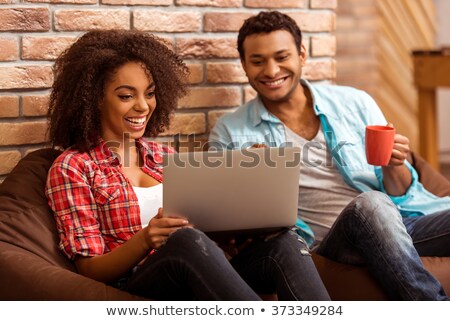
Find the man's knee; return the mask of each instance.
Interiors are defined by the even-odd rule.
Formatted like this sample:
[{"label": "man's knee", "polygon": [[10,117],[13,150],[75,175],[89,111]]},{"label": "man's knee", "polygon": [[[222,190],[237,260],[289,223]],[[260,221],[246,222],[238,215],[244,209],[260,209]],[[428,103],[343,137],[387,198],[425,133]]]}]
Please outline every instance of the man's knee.
[{"label": "man's knee", "polygon": [[389,196],[384,193],[377,191],[368,191],[370,192],[365,192],[358,195],[354,200],[359,206],[363,206],[366,208],[378,207],[381,204],[389,205],[393,205],[392,201],[390,200]]},{"label": "man's knee", "polygon": [[355,219],[356,218],[368,222],[372,221],[383,222],[389,222],[393,220],[401,221],[401,216],[396,206],[389,197],[389,196],[381,192],[375,191],[368,192],[365,192],[357,196],[349,205],[346,209],[343,214]]}]

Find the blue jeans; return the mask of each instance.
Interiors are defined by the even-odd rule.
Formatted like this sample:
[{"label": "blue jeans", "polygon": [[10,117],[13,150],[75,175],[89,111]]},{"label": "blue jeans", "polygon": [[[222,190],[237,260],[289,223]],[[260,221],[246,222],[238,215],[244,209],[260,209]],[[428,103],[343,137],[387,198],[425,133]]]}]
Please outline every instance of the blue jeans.
[{"label": "blue jeans", "polygon": [[[354,264],[365,264],[387,293],[390,299],[397,300],[449,300],[439,282],[423,267],[419,255],[405,226],[398,210],[387,195],[379,192],[366,192],[355,198],[342,212],[327,235],[317,249],[317,253],[341,263]],[[437,244],[440,231],[436,234],[425,228],[420,228],[418,232],[414,232],[414,225],[419,226],[419,218],[407,223],[417,239],[419,243]],[[447,240],[446,245],[440,243],[448,254],[448,232],[449,220],[447,214],[446,233],[441,241]],[[424,238],[419,236],[427,230]],[[430,253],[424,251],[423,254]]]},{"label": "blue jeans", "polygon": [[450,208],[449,210],[437,212],[429,215],[413,217],[403,218],[403,222],[409,235],[410,235],[413,241],[414,245],[420,256],[450,257]]},{"label": "blue jeans", "polygon": [[131,275],[123,290],[149,298],[160,300],[261,300],[255,292],[266,293],[277,293],[280,299],[287,300],[330,300],[328,295],[304,243],[299,241],[295,233],[286,231],[268,240],[255,240],[246,248],[229,262],[224,255],[221,249],[203,233],[195,229],[186,228],[179,230],[171,235],[165,245],[149,257],[144,264]]}]

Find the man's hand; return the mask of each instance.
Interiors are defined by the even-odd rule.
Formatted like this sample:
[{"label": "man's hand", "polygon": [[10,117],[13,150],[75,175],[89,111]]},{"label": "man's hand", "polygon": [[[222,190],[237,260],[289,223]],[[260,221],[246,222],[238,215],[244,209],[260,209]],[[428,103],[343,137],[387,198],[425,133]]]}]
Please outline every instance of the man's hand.
[{"label": "man's hand", "polygon": [[[402,135],[398,134],[396,134],[394,138],[394,145],[391,157],[388,166],[399,166],[403,165],[410,151],[410,143],[408,138]],[[392,123],[388,123],[387,126],[392,127],[394,127]]]},{"label": "man's hand", "polygon": [[258,143],[257,144],[253,144],[250,148],[268,148],[268,146],[264,144]]},{"label": "man's hand", "polygon": [[223,250],[223,251],[227,259],[230,260],[240,252],[246,248],[252,241],[252,239],[251,238],[247,238],[242,242],[237,242],[235,238],[231,238],[228,242],[220,242],[216,244]]},{"label": "man's hand", "polygon": [[[412,182],[412,177],[411,173],[404,163],[410,150],[409,139],[402,135],[396,134],[394,138],[394,145],[391,157],[388,165],[382,167],[383,175],[383,184],[387,193],[392,196],[399,196],[405,194]],[[390,122],[386,126],[394,127]]]}]

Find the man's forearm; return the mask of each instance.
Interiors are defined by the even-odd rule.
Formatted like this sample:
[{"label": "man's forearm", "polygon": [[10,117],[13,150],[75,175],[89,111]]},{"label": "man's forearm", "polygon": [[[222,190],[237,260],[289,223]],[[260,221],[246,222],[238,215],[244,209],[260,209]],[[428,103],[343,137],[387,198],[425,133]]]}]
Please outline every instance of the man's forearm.
[{"label": "man's forearm", "polygon": [[400,196],[405,194],[412,182],[412,176],[409,170],[405,164],[400,166],[389,166],[383,167],[383,184],[386,191],[388,195],[395,196]]}]

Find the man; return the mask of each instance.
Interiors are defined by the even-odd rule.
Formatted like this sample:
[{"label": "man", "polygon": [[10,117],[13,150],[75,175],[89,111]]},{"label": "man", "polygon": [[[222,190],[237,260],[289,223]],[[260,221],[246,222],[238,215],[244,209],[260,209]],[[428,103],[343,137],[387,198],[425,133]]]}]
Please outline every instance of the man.
[{"label": "man", "polygon": [[303,148],[303,158],[299,186],[299,233],[311,246],[315,240],[314,249],[317,253],[342,263],[355,264],[365,263],[392,299],[413,300],[449,300],[441,285],[424,268],[418,256],[450,256],[450,198],[439,198],[426,191],[418,181],[418,175],[406,160],[406,156],[409,151],[409,140],[397,133],[389,166],[377,167],[367,164],[365,156],[364,135],[365,125],[383,125],[387,123],[379,108],[370,96],[363,92],[352,88],[328,85],[312,85],[300,77],[307,55],[301,40],[301,31],[294,21],[286,15],[274,11],[260,13],[246,20],[239,31],[238,46],[241,62],[250,83],[258,94],[257,98],[218,120],[210,135],[210,145],[222,148],[241,148],[254,145],[279,146],[289,143]]}]

